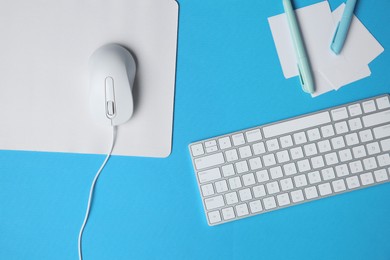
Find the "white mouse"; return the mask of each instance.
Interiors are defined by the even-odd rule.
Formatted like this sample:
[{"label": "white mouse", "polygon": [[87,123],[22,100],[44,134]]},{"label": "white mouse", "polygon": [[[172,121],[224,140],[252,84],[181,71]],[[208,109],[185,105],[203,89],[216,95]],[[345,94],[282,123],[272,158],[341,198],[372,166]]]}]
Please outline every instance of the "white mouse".
[{"label": "white mouse", "polygon": [[131,117],[133,113],[133,97],[132,92],[136,70],[136,64],[134,59],[130,52],[119,44],[109,44],[101,47],[94,52],[90,58],[89,62],[90,84],[90,102],[91,112],[93,116],[99,123],[107,125],[116,126],[127,122]]}]

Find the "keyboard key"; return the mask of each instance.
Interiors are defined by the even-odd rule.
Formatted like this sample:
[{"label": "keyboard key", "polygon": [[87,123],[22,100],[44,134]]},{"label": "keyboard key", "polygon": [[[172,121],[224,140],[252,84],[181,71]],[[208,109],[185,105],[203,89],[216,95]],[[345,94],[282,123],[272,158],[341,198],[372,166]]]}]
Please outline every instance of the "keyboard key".
[{"label": "keyboard key", "polygon": [[380,167],[389,166],[390,164],[390,155],[388,154],[385,154],[377,156],[378,163]]},{"label": "keyboard key", "polygon": [[318,128],[313,128],[315,129],[308,130],[307,133],[309,140],[310,141],[315,141],[320,139],[321,138],[320,133]]},{"label": "keyboard key", "polygon": [[237,189],[242,187],[242,185],[241,181],[239,177],[235,177],[231,178],[228,180],[230,187],[232,190]]},{"label": "keyboard key", "polygon": [[218,144],[219,142],[220,149],[226,149],[231,147],[231,145],[232,147],[231,142],[229,137],[224,137],[219,139],[218,140]]},{"label": "keyboard key", "polygon": [[305,153],[307,157],[317,154],[317,149],[314,143],[310,143],[312,144],[305,145],[304,148]]},{"label": "keyboard key", "polygon": [[251,201],[249,204],[250,209],[252,213],[257,213],[262,211],[263,210],[260,200],[254,200],[256,201]]},{"label": "keyboard key", "polygon": [[280,207],[281,205],[281,207],[284,206],[289,205],[291,203],[290,200],[290,199],[287,193],[285,193],[277,195],[277,201]]},{"label": "keyboard key", "polygon": [[223,156],[222,153],[217,153],[215,154],[214,154],[198,158],[194,160],[196,168],[199,170],[218,165],[223,164],[225,161]]},{"label": "keyboard key", "polygon": [[293,135],[294,139],[294,140],[297,145],[302,144],[307,142],[306,136],[304,132],[301,132],[297,133]]},{"label": "keyboard key", "polygon": [[319,142],[318,141],[318,146],[320,153],[324,153],[329,151],[331,150],[331,146],[329,140],[324,140]]},{"label": "keyboard key", "polygon": [[222,195],[219,195],[217,196],[205,199],[205,203],[207,210],[212,210],[221,207],[225,205]]},{"label": "keyboard key", "polygon": [[307,185],[307,182],[306,177],[303,173],[302,175],[295,176],[294,179],[294,180],[296,187],[302,187]]},{"label": "keyboard key", "polygon": [[302,190],[294,190],[296,191],[292,191],[290,194],[293,202],[295,203],[300,202],[304,200],[304,198]]},{"label": "keyboard key", "polygon": [[333,165],[338,163],[339,162],[337,156],[338,155],[334,152],[332,153],[326,154],[325,156],[325,160],[327,165]]},{"label": "keyboard key", "polygon": [[346,142],[348,146],[351,146],[355,145],[359,143],[358,135],[355,133],[351,133],[353,134],[349,134],[345,136]]},{"label": "keyboard key", "polygon": [[385,169],[380,169],[382,170],[378,170],[374,172],[374,174],[376,182],[381,182],[385,181],[389,179],[387,173]]},{"label": "keyboard key", "polygon": [[354,189],[358,187],[360,187],[360,183],[358,178],[357,176],[354,176],[346,178],[347,185],[349,189]]},{"label": "keyboard key", "polygon": [[208,212],[208,218],[210,223],[213,224],[220,222],[221,222],[221,216],[219,212],[220,211],[215,211],[211,212]]},{"label": "keyboard key", "polygon": [[390,122],[390,110],[385,110],[387,111],[384,111],[372,114],[365,116],[364,115],[362,119],[365,127],[369,127],[378,125]]},{"label": "keyboard key", "polygon": [[368,142],[373,140],[373,136],[371,130],[369,129],[361,131],[360,130],[359,135],[362,143],[363,142]]},{"label": "keyboard key", "polygon": [[388,139],[380,141],[381,147],[382,147],[382,151],[387,152],[385,151],[390,151],[390,139]]},{"label": "keyboard key", "polygon": [[243,182],[245,187],[246,186],[250,186],[255,184],[256,182],[255,183],[255,178],[253,173],[248,173],[250,174],[246,174],[242,176]]},{"label": "keyboard key", "polygon": [[336,108],[338,109],[331,110],[332,119],[335,121],[339,121],[340,120],[345,119],[349,116],[348,115],[346,107],[342,107],[340,108]]},{"label": "keyboard key", "polygon": [[324,138],[331,137],[329,136],[334,136],[335,133],[332,125],[329,125],[321,127],[321,132]]},{"label": "keyboard key", "polygon": [[280,184],[281,188],[283,191],[287,191],[292,189],[294,188],[293,183],[291,178],[285,178],[287,179],[280,180]]},{"label": "keyboard key", "polygon": [[222,177],[219,168],[214,168],[209,170],[198,172],[199,182],[202,183],[203,183],[216,180],[221,178]]},{"label": "keyboard key", "polygon": [[372,142],[374,143],[370,143],[366,145],[366,148],[369,155],[372,155],[380,153],[379,143],[377,142]]},{"label": "keyboard key", "polygon": [[342,177],[348,175],[349,175],[349,170],[347,165],[345,164],[341,164],[343,165],[339,165],[335,167],[336,173],[338,177]]},{"label": "keyboard key", "polygon": [[286,135],[288,136],[284,136],[280,138],[280,141],[282,148],[287,148],[293,146],[293,142],[291,136],[292,135]]},{"label": "keyboard key", "polygon": [[384,126],[377,127],[373,129],[375,137],[378,139],[384,138],[385,137],[389,137],[390,135],[390,124],[386,124],[388,125],[382,125]]},{"label": "keyboard key", "polygon": [[271,166],[276,164],[276,162],[274,154],[267,154],[269,155],[265,155],[263,158],[264,164],[266,167]]},{"label": "keyboard key", "polygon": [[232,136],[232,138],[234,146],[239,146],[245,144],[245,142],[244,135],[241,133],[237,134],[236,134]]},{"label": "keyboard key", "polygon": [[307,199],[312,199],[318,197],[318,195],[317,190],[315,186],[313,186],[311,187],[305,188],[304,191]]},{"label": "keyboard key", "polygon": [[389,99],[386,95],[385,97],[377,98],[376,101],[378,109],[381,109],[390,108],[390,104]]},{"label": "keyboard key", "polygon": [[356,118],[349,120],[348,123],[351,131],[359,130],[359,129],[363,128],[362,123],[360,119],[361,118]]},{"label": "keyboard key", "polygon": [[236,208],[237,216],[240,217],[244,216],[249,214],[248,206],[244,203],[242,204],[240,204],[236,206]]},{"label": "keyboard key", "polygon": [[255,186],[252,188],[253,192],[255,198],[259,198],[265,196],[266,194],[264,185],[257,185],[259,186]]},{"label": "keyboard key", "polygon": [[330,180],[335,178],[335,173],[333,168],[328,168],[321,170],[322,177],[324,181]]},{"label": "keyboard key", "polygon": [[207,185],[202,185],[201,188],[203,196],[209,196],[214,194],[214,190],[212,184],[205,184]]},{"label": "keyboard key", "polygon": [[263,198],[263,203],[266,210],[268,210],[276,207],[276,202],[274,197],[268,197],[264,199]]},{"label": "keyboard key", "polygon": [[279,149],[279,145],[277,139],[272,139],[268,141],[267,140],[266,145],[269,152],[274,151]]},{"label": "keyboard key", "polygon": [[240,147],[239,150],[240,158],[244,159],[252,156],[252,152],[249,146],[243,146],[245,147]]},{"label": "keyboard key", "polygon": [[363,160],[364,169],[366,170],[370,170],[376,168],[377,168],[377,164],[375,158],[373,157],[369,157],[371,158],[367,158]]},{"label": "keyboard key", "polygon": [[256,157],[249,160],[250,169],[252,170],[256,170],[262,168],[262,164],[260,158],[258,157]]},{"label": "keyboard key", "polygon": [[318,184],[318,189],[321,196],[325,196],[331,194],[332,192],[331,187],[329,183],[324,183],[319,185]]},{"label": "keyboard key", "polygon": [[264,153],[266,152],[264,143],[262,142],[258,143],[252,145],[253,151],[255,155],[259,155]]},{"label": "keyboard key", "polygon": [[248,165],[246,161],[242,161],[235,163],[235,166],[238,174],[239,174],[249,171]]},{"label": "keyboard key", "polygon": [[360,175],[360,178],[362,185],[369,185],[374,183],[374,181],[373,176],[371,172],[366,172],[368,173],[364,173]]},{"label": "keyboard key", "polygon": [[346,189],[345,183],[343,179],[338,180],[332,182],[333,189],[336,193],[338,192],[345,191]]},{"label": "keyboard key", "polygon": [[256,172],[256,176],[259,183],[265,182],[269,180],[269,176],[267,170],[263,170]]},{"label": "keyboard key", "polygon": [[253,142],[258,141],[262,139],[262,135],[261,134],[260,129],[256,129],[248,131],[245,134],[248,142]]},{"label": "keyboard key", "polygon": [[354,158],[358,159],[359,158],[365,157],[367,155],[366,152],[366,151],[363,145],[361,146],[355,147],[352,149]]},{"label": "keyboard key", "polygon": [[230,164],[222,166],[222,172],[224,177],[228,177],[234,175],[235,173],[235,172],[234,168],[232,164]]},{"label": "keyboard key", "polygon": [[274,181],[274,182],[267,183],[266,185],[268,193],[268,194],[272,195],[270,194],[274,194],[280,192],[279,185],[278,187],[278,182]]},{"label": "keyboard key", "polygon": [[343,138],[344,137],[340,136],[332,139],[331,140],[332,145],[335,150],[342,148],[343,148],[345,147],[345,143]]},{"label": "keyboard key", "polygon": [[361,161],[356,161],[349,163],[349,168],[350,166],[351,172],[352,174],[359,173],[363,171],[363,166]]},{"label": "keyboard key", "polygon": [[352,117],[357,116],[362,114],[362,110],[360,104],[355,104],[348,106],[348,108],[349,112]]},{"label": "keyboard key", "polygon": [[227,191],[228,189],[226,180],[220,180],[222,181],[215,182],[215,186],[217,193],[221,193]]},{"label": "keyboard key", "polygon": [[299,159],[304,157],[303,152],[301,147],[296,147],[294,148],[293,148],[290,150],[291,156],[293,160]]},{"label": "keyboard key", "polygon": [[217,145],[215,140],[209,140],[211,141],[206,141],[205,144],[206,149],[208,147],[212,147]]},{"label": "keyboard key", "polygon": [[301,117],[287,121],[270,125],[263,128],[263,133],[264,131],[265,138],[271,138],[276,136],[288,134],[294,132],[301,130],[318,126],[323,124],[330,123],[330,119],[329,112],[325,111],[311,115]]},{"label": "keyboard key", "polygon": [[338,154],[341,162],[345,162],[353,159],[352,154],[350,149],[346,149],[339,151]]},{"label": "keyboard key", "polygon": [[322,156],[317,156],[312,158],[311,159],[311,163],[313,168],[316,169],[324,167],[325,165],[324,161]]},{"label": "keyboard key", "polygon": [[279,163],[284,163],[290,160],[290,158],[288,153],[285,149],[284,151],[277,152],[276,155],[277,159]]},{"label": "keyboard key", "polygon": [[204,154],[204,150],[202,145],[201,143],[199,144],[193,145],[191,146],[191,150],[192,154],[194,157],[197,156]]},{"label": "keyboard key", "polygon": [[227,162],[230,162],[238,160],[238,156],[237,151],[236,149],[230,149],[232,150],[225,151],[225,154]]},{"label": "keyboard key", "polygon": [[298,161],[297,164],[298,168],[300,172],[303,172],[311,170],[310,164],[308,159],[306,159],[304,160]]},{"label": "keyboard key", "polygon": [[319,171],[316,171],[308,173],[308,176],[307,174],[309,181],[310,182],[308,183],[313,184],[321,182],[321,179]]},{"label": "keyboard key", "polygon": [[229,205],[237,203],[238,201],[237,193],[236,192],[233,192],[225,194],[226,202]]},{"label": "keyboard key", "polygon": [[235,218],[235,214],[233,208],[231,207],[226,208],[222,209],[222,213],[224,220],[229,220]]},{"label": "keyboard key", "polygon": [[297,171],[296,167],[294,163],[290,163],[285,165],[284,164],[283,168],[285,175],[290,176],[288,175],[292,175],[297,173]]},{"label": "keyboard key", "polygon": [[212,146],[210,147],[206,147],[206,152],[208,153],[212,153],[216,151],[218,151],[218,147],[216,146]]},{"label": "keyboard key", "polygon": [[247,189],[240,190],[239,193],[239,194],[241,201],[246,201],[252,199],[252,195],[249,188],[245,188]]},{"label": "keyboard key", "polygon": [[335,129],[337,134],[341,134],[345,133],[349,131],[346,120],[335,124]]},{"label": "keyboard key", "polygon": [[270,167],[269,171],[272,179],[275,179],[283,177],[283,173],[281,167],[279,166],[271,168]]},{"label": "keyboard key", "polygon": [[368,113],[376,111],[376,108],[374,100],[370,100],[362,103],[364,113]]}]

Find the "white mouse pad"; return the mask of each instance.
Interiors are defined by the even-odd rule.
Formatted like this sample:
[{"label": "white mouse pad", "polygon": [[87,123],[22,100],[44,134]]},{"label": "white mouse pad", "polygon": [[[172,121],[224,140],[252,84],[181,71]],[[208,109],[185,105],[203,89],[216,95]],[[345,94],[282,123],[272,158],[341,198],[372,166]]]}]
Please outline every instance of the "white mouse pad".
[{"label": "white mouse pad", "polygon": [[38,0],[1,0],[0,5],[0,119],[0,149],[9,150],[19,150],[103,154],[108,152],[111,141],[111,127],[98,125],[90,114],[89,104],[88,59],[97,48],[108,43],[119,43],[130,49],[136,58],[137,70],[135,88],[133,92],[135,105],[132,119],[118,128],[118,138],[113,154],[133,156],[167,157],[171,151],[176,58],[178,18],[178,3],[173,0],[60,0],[53,1]]}]

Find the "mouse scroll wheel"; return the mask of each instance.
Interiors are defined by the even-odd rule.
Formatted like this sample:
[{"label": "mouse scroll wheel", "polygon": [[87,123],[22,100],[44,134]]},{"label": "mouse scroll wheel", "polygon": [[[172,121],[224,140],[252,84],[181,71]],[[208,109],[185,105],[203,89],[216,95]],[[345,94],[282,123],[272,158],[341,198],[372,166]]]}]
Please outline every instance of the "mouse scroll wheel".
[{"label": "mouse scroll wheel", "polygon": [[105,80],[106,107],[106,113],[107,117],[111,118],[114,117],[116,112],[115,107],[115,100],[114,85],[114,81],[112,77],[107,77]]}]

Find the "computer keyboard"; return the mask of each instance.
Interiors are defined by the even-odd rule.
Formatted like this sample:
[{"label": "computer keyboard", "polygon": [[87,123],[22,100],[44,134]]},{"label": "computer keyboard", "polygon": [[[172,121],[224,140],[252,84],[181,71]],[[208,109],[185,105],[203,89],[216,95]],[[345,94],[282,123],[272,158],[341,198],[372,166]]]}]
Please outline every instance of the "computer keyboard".
[{"label": "computer keyboard", "polygon": [[208,224],[216,225],[302,203],[387,182],[390,178],[390,106],[389,95],[382,95],[309,114],[204,140],[190,144],[189,148]]}]

